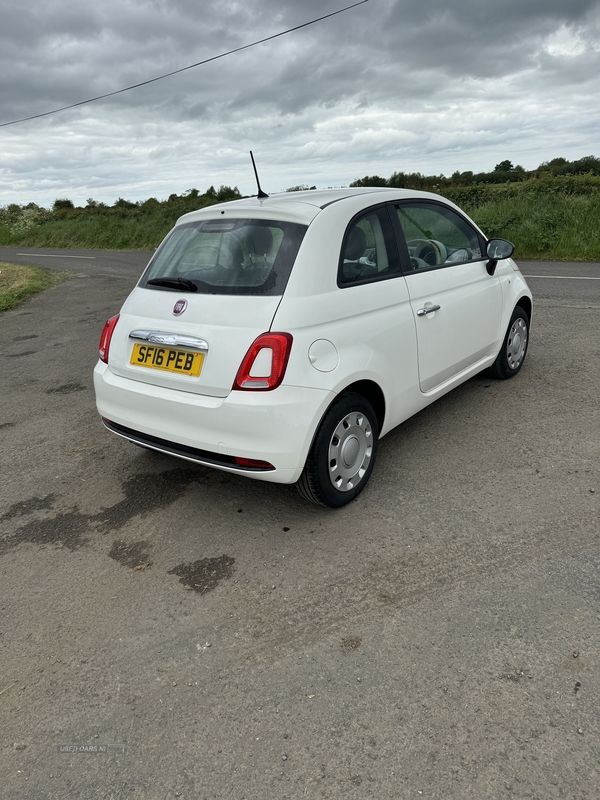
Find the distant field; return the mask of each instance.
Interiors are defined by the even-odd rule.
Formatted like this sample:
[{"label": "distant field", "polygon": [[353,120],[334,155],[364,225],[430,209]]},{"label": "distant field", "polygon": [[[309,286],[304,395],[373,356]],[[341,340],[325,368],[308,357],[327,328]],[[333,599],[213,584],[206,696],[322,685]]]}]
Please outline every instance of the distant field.
[{"label": "distant field", "polygon": [[[516,257],[526,259],[543,259],[600,261],[600,175],[561,175],[543,174],[533,178],[503,183],[471,183],[467,185],[453,185],[447,178],[438,185],[420,176],[408,176],[403,184],[395,174],[391,179],[365,178],[356,185],[392,185],[405,185],[409,188],[421,188],[440,193],[455,202],[469,214],[487,235],[507,238],[516,245]],[[222,187],[218,192],[212,188],[203,194],[194,189],[181,196],[174,195],[162,202],[152,199],[136,204],[121,200],[111,207],[95,204],[75,209],[69,201],[56,201],[52,210],[41,209],[33,204],[25,207],[14,205],[0,209],[0,244],[36,247],[68,247],[154,250],[181,214],[216,203],[241,197],[237,189]]]}]

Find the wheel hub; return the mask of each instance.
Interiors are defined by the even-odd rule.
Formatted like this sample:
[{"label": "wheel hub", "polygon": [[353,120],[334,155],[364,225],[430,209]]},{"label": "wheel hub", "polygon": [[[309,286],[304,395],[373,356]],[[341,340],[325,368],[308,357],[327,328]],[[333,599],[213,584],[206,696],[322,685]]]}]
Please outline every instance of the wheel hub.
[{"label": "wheel hub", "polygon": [[509,367],[514,370],[520,366],[525,354],[527,342],[527,326],[525,322],[522,318],[516,319],[511,327],[507,343],[507,359]]},{"label": "wheel hub", "polygon": [[373,452],[373,432],[368,420],[364,414],[357,412],[352,412],[344,417],[337,426],[332,436],[328,449],[330,482],[338,490],[344,492],[350,491],[358,485],[366,473]]},{"label": "wheel hub", "polygon": [[358,457],[360,450],[360,442],[354,435],[346,439],[342,448],[342,458],[343,462],[346,467],[352,467],[355,463]]}]

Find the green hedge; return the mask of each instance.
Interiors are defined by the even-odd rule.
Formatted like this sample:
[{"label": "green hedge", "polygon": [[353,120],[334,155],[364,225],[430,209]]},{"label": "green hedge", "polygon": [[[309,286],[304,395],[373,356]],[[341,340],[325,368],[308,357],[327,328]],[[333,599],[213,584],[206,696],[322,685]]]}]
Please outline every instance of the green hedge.
[{"label": "green hedge", "polygon": [[[555,174],[543,171],[525,179],[503,182],[454,183],[449,179],[438,178],[438,183],[420,187],[443,195],[464,209],[489,237],[496,236],[507,238],[516,244],[516,258],[600,261],[600,174]],[[69,200],[57,200],[52,210],[43,209],[33,204],[23,207],[14,204],[0,209],[0,244],[30,247],[56,247],[153,250],[181,215],[193,210],[240,197],[238,190],[223,186],[217,191],[212,187],[203,194],[193,189],[181,196],[171,195],[166,202],[152,198],[136,205],[120,198],[111,208],[90,200],[85,208],[75,208]],[[388,180],[375,176],[354,182],[360,185],[386,185],[402,183],[398,172]],[[406,176],[406,188],[420,188],[414,183],[433,180],[422,176]]]}]

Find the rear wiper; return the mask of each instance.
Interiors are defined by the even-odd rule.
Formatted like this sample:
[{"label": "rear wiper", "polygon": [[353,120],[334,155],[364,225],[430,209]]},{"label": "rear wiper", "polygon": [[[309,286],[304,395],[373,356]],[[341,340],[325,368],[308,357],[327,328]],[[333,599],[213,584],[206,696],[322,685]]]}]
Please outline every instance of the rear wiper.
[{"label": "rear wiper", "polygon": [[198,288],[196,284],[190,280],[179,277],[170,278],[166,277],[164,278],[159,278],[148,280],[146,284],[150,285],[163,286],[169,288],[186,290],[192,292],[197,292]]}]

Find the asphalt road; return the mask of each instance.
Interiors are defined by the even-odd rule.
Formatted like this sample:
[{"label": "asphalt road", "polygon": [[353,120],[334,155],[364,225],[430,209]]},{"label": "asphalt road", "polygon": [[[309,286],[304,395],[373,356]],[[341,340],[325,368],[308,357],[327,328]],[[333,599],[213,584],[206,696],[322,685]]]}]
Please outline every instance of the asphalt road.
[{"label": "asphalt road", "polygon": [[[0,793],[12,800],[117,798],[125,800],[310,798],[595,799],[600,795],[600,531],[599,496],[600,282],[573,279],[598,276],[598,265],[525,264],[525,273],[571,270],[568,278],[531,278],[537,302],[528,357],[519,377],[507,383],[476,377],[384,438],[371,482],[356,502],[338,512],[310,507],[290,487],[262,484],[181,462],[134,447],[104,430],[95,411],[91,376],[102,326],[126,296],[148,256],[99,253],[71,270],[78,275],[0,316]],[[0,261],[21,259],[1,248]]]},{"label": "asphalt road", "polygon": [[142,251],[89,250],[75,249],[0,247],[0,260],[10,263],[30,265],[56,270],[66,270],[80,276],[123,278],[135,283],[152,256],[152,252]]}]

